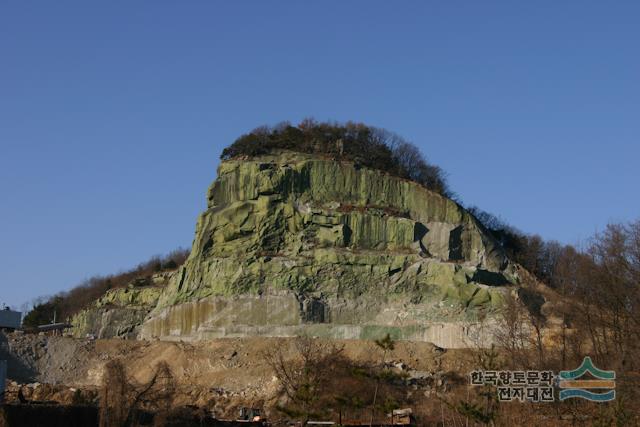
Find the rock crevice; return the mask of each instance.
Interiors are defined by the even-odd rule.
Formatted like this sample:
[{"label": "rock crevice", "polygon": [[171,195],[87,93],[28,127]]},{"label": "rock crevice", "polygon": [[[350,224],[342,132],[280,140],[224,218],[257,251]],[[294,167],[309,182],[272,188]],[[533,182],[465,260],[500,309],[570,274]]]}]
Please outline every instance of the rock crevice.
[{"label": "rock crevice", "polygon": [[415,183],[374,170],[357,167],[352,163],[333,161],[299,153],[279,152],[255,158],[224,161],[219,167],[218,176],[207,192],[208,207],[199,217],[190,258],[161,293],[155,307],[141,328],[140,336],[169,339],[217,336],[306,334],[333,337],[365,338],[385,330],[405,339],[426,339],[433,325],[470,321],[488,315],[501,304],[503,294],[518,281],[514,267],[491,236],[485,233],[474,217],[456,203]]}]

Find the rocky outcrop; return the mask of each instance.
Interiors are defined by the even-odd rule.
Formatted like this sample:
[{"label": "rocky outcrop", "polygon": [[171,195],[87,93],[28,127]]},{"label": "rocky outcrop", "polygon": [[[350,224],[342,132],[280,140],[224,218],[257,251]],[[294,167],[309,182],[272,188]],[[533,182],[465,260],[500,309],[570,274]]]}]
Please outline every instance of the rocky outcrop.
[{"label": "rocky outcrop", "polygon": [[162,288],[158,286],[151,286],[135,287],[131,285],[130,287],[109,290],[89,307],[76,314],[71,321],[73,335],[78,338],[89,336],[97,338],[134,338],[139,334],[139,329],[145,318],[156,305]]},{"label": "rocky outcrop", "polygon": [[[189,339],[224,336],[265,335],[277,336],[308,335],[342,338],[377,338],[387,332],[397,338],[433,341],[458,347],[468,333],[467,324],[492,313],[501,303],[504,292],[517,281],[514,268],[499,246],[473,217],[456,203],[413,182],[346,162],[289,152],[279,152],[271,155],[222,162],[218,170],[218,177],[209,189],[207,209],[199,217],[190,257],[162,291],[156,306],[142,326],[140,336],[144,338]],[[447,329],[450,340],[438,332]]]}]

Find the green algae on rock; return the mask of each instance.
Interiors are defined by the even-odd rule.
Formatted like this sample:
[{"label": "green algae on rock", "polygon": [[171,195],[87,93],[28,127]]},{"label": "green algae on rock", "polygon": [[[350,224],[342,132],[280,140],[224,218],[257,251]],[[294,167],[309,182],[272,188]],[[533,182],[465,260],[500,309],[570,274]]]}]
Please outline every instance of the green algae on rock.
[{"label": "green algae on rock", "polygon": [[148,314],[157,304],[162,288],[158,286],[148,286],[140,287],[128,286],[128,287],[109,290],[89,307],[74,315],[71,321],[73,336],[80,338],[89,335],[98,338],[129,337],[136,337],[139,331],[140,326]]},{"label": "green algae on rock", "polygon": [[219,167],[218,176],[207,192],[207,209],[200,215],[190,256],[163,290],[154,309],[141,328],[141,337],[179,338],[192,339],[213,336],[312,334],[322,336],[365,338],[374,330],[391,328],[398,337],[408,339],[427,339],[434,324],[455,324],[489,316],[501,305],[503,294],[518,281],[514,267],[497,243],[468,212],[455,202],[414,182],[354,164],[307,154],[280,151],[267,155],[223,161]]}]

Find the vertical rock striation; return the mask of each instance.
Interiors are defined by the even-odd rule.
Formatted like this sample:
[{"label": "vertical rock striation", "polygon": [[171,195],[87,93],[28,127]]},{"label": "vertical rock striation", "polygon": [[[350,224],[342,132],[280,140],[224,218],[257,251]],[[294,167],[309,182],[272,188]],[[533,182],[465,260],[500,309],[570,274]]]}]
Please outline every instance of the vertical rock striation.
[{"label": "vertical rock striation", "polygon": [[500,247],[475,219],[458,204],[415,183],[354,164],[305,154],[283,151],[259,157],[226,161],[219,166],[217,178],[209,188],[207,209],[199,216],[190,257],[165,288],[141,329],[141,338],[194,339],[225,336],[268,335],[272,336],[309,335],[342,338],[377,338],[386,332],[399,339],[427,340],[456,348],[469,333],[468,323],[490,315],[501,303],[503,294],[518,281],[513,266]]}]

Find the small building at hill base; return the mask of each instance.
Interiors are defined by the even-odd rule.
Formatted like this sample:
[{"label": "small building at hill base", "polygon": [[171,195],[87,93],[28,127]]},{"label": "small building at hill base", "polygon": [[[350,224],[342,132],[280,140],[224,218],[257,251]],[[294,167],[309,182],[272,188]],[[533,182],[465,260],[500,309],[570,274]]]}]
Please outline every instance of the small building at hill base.
[{"label": "small building at hill base", "polygon": [[7,329],[12,330],[19,329],[21,325],[22,313],[17,311],[10,310],[8,307],[4,309],[0,310],[0,329]]}]

